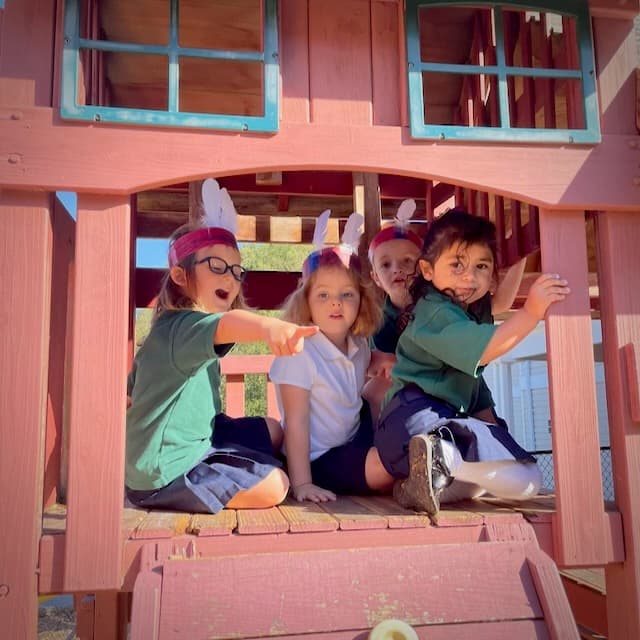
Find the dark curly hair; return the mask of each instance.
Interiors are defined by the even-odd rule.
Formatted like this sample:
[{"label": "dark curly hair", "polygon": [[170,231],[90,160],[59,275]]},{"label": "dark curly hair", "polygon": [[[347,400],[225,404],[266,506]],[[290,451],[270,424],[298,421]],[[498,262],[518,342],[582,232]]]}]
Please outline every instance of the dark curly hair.
[{"label": "dark curly hair", "polygon": [[[480,244],[487,246],[491,252],[494,262],[494,279],[498,280],[498,269],[496,227],[490,220],[474,215],[459,207],[449,210],[431,222],[425,235],[420,259],[428,262],[433,266],[438,259],[448,248],[457,243],[464,246]],[[400,330],[404,329],[413,318],[413,311],[418,300],[424,297],[429,287],[434,285],[424,279],[418,268],[416,275],[409,289],[409,293],[412,301],[400,316],[398,321]]]}]

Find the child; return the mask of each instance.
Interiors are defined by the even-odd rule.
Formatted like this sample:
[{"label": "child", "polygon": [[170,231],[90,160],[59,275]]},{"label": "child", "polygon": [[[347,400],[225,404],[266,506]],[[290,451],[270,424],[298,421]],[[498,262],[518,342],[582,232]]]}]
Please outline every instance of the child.
[{"label": "child", "polygon": [[369,402],[375,423],[379,415],[381,403],[391,384],[389,376],[391,368],[395,362],[395,350],[400,333],[399,318],[406,307],[410,304],[409,287],[415,274],[416,264],[422,250],[422,239],[407,226],[416,208],[415,200],[404,200],[399,207],[393,224],[382,229],[374,236],[369,245],[368,256],[371,267],[370,277],[385,294],[383,306],[383,324],[372,337],[370,342],[375,356],[368,373],[370,377],[363,391],[364,398]]},{"label": "child", "polygon": [[336,499],[336,494],[364,494],[391,489],[393,479],[385,470],[373,445],[373,434],[370,412],[360,396],[371,356],[367,340],[379,323],[380,310],[362,276],[360,262],[355,252],[361,232],[362,216],[354,213],[348,220],[340,247],[322,248],[329,211],[325,211],[318,219],[313,242],[317,248],[304,261],[300,285],[285,303],[283,317],[293,323],[318,325],[319,333],[305,340],[303,351],[289,359],[277,358],[272,364],[270,376],[276,386],[284,430],[284,447],[293,494],[297,500],[318,502]]},{"label": "child", "polygon": [[[402,328],[402,314],[411,302],[409,287],[415,275],[417,262],[422,249],[422,238],[407,227],[416,207],[414,200],[405,200],[400,205],[393,225],[384,228],[375,235],[370,244],[368,253],[371,266],[371,277],[385,294],[383,310],[383,325],[372,338],[372,346],[379,354],[369,372],[371,377],[365,386],[363,396],[369,401],[374,418],[379,415],[379,407],[391,385],[389,374],[395,360],[395,351]],[[478,321],[493,322],[493,316],[506,312],[511,308],[523,275],[526,259],[522,259],[510,268],[498,284],[495,293],[487,292],[483,299],[472,305],[470,311]],[[479,410],[474,416],[482,419],[499,420],[492,407]]]},{"label": "child", "polygon": [[225,506],[235,508],[260,508],[273,506],[283,500],[288,490],[288,480],[273,454],[283,439],[278,421],[267,418],[230,418],[221,413],[219,359],[231,349],[234,342],[265,341],[277,356],[299,352],[304,338],[316,332],[315,327],[302,327],[241,309],[241,284],[245,276],[235,238],[235,210],[225,189],[221,190],[213,179],[203,183],[203,199],[208,227],[185,225],[172,236],[169,252],[169,270],[164,279],[157,303],[152,328],[137,354],[127,383],[131,403],[127,411],[126,460],[126,489],[128,500],[140,507],[215,514]]},{"label": "child", "polygon": [[484,366],[511,349],[532,331],[553,302],[564,299],[569,292],[566,281],[555,275],[543,274],[532,285],[524,306],[498,327],[470,312],[478,302],[485,301],[496,276],[496,243],[494,223],[459,210],[450,210],[432,223],[425,237],[423,254],[418,263],[419,274],[410,289],[413,302],[408,308],[409,322],[397,342],[397,362],[392,369],[392,386],[386,397],[375,438],[384,467],[395,477],[394,496],[404,506],[425,511],[433,516],[439,511],[439,502],[479,496],[488,491],[499,498],[522,499],[535,495],[540,487],[541,475],[533,457],[518,446],[505,427],[469,417],[493,405],[490,392],[480,375]]}]

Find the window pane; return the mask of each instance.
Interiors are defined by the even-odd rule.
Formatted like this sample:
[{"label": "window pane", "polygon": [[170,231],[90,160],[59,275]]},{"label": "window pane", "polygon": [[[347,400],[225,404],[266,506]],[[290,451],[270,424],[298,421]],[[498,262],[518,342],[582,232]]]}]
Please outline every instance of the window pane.
[{"label": "window pane", "polygon": [[503,19],[506,63],[509,65],[536,68],[579,69],[579,61],[575,18],[558,14],[519,10],[503,9]]},{"label": "window pane", "polygon": [[208,0],[181,0],[179,16],[179,43],[181,47],[214,49],[238,51],[262,51],[262,0],[219,0],[215,2]]},{"label": "window pane", "polygon": [[425,124],[457,125],[462,126],[500,126],[499,122],[497,100],[497,82],[495,76],[439,73],[424,72],[422,76],[423,80],[424,118]]},{"label": "window pane", "polygon": [[431,62],[457,64],[494,64],[483,61],[486,56],[493,55],[495,44],[494,30],[492,26],[492,11],[486,8],[468,7],[424,7],[420,8],[418,16],[419,23],[420,55],[422,62]]},{"label": "window pane", "polygon": [[180,67],[180,92],[179,103],[181,112],[212,113],[230,115],[240,115],[263,116],[263,65],[259,62],[220,60],[186,57],[180,57],[179,61]]},{"label": "window pane", "polygon": [[[168,109],[168,62],[166,56],[156,55],[108,52],[104,54],[106,65],[106,69],[108,80],[105,99],[100,102],[100,106],[164,110]],[[90,101],[88,104],[97,104]]]},{"label": "window pane", "polygon": [[508,80],[509,94],[509,107],[511,126],[516,128],[585,129],[585,124],[581,82],[577,79],[569,79],[525,78],[516,75]]},{"label": "window pane", "polygon": [[169,38],[170,0],[102,0],[98,2],[90,0],[85,0],[81,2],[80,21],[80,35],[85,38],[148,45],[167,45]]}]

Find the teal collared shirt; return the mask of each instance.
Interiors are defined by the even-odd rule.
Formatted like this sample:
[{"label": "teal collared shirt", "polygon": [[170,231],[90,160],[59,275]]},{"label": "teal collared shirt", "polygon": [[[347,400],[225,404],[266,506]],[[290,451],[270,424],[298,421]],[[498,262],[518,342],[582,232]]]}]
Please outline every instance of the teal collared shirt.
[{"label": "teal collared shirt", "polygon": [[396,351],[397,361],[392,370],[392,386],[385,398],[385,406],[400,389],[409,384],[416,384],[429,394],[448,402],[458,411],[470,414],[493,405],[490,392],[481,375],[484,367],[478,362],[497,328],[493,324],[477,322],[476,317],[431,286],[424,297],[418,301],[413,311],[413,318],[399,338]]}]

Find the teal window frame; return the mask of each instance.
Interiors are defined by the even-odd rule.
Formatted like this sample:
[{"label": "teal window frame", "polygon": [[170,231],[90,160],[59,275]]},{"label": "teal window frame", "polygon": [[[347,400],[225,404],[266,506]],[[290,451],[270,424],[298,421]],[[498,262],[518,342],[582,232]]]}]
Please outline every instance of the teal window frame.
[{"label": "teal window frame", "polygon": [[[146,45],[80,38],[80,0],[65,0],[64,43],[62,62],[61,102],[60,115],[64,119],[127,124],[214,129],[259,132],[274,132],[278,130],[279,116],[279,73],[277,0],[264,0],[263,52],[248,52],[182,47],[178,45],[178,32],[179,0],[170,0],[169,44],[165,46]],[[79,105],[77,92],[80,69],[80,53],[81,49],[163,55],[168,56],[168,107],[166,111],[147,109],[85,105]],[[192,57],[240,61],[263,62],[263,116],[256,116],[183,112],[179,111],[179,57]]]},{"label": "teal window frame", "polygon": [[[532,0],[511,0],[506,2],[466,1],[445,2],[441,0],[406,0],[405,24],[408,70],[409,117],[411,134],[413,138],[438,139],[556,143],[577,143],[594,144],[601,141],[595,78],[595,66],[591,33],[590,17],[586,0],[547,0],[543,2]],[[487,66],[458,64],[430,63],[421,61],[418,16],[420,7],[445,6],[449,8],[469,6],[495,9],[496,13],[496,64]],[[579,53],[579,68],[574,70],[533,68],[507,65],[505,61],[502,22],[502,8],[517,8],[543,12],[547,11],[575,18]],[[497,76],[499,113],[501,126],[493,127],[425,124],[422,72],[456,73],[461,74],[492,74]],[[510,127],[507,76],[515,76],[563,79],[577,79],[581,80],[585,128],[576,129],[522,128]]]}]

